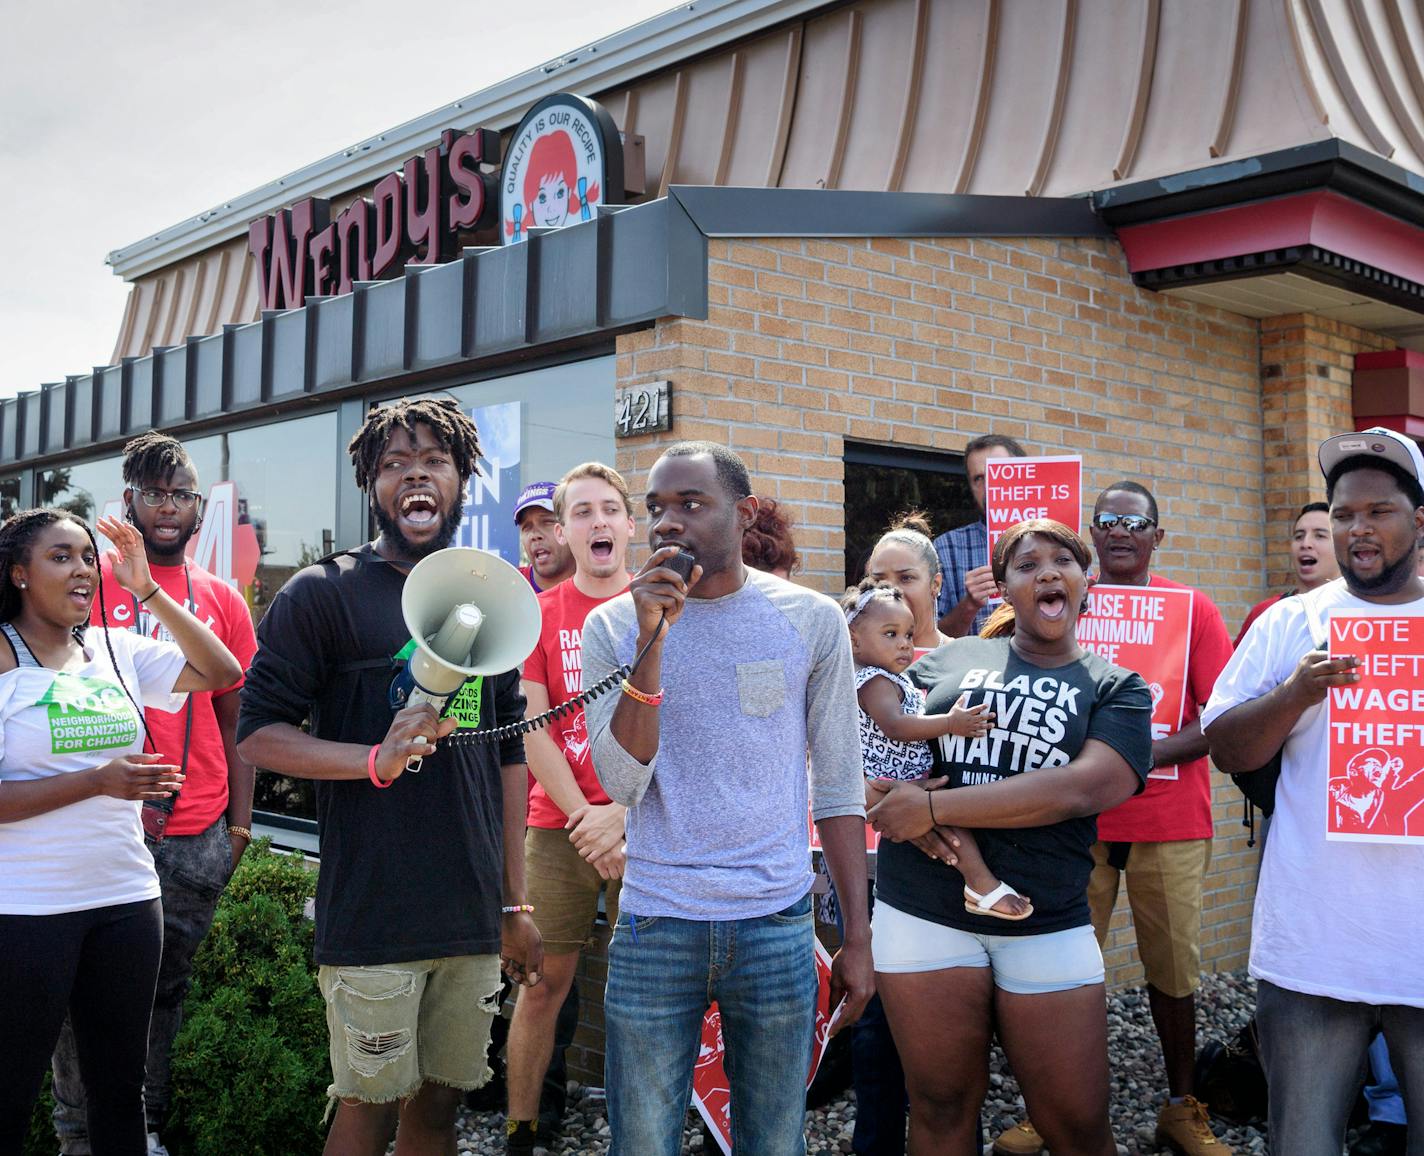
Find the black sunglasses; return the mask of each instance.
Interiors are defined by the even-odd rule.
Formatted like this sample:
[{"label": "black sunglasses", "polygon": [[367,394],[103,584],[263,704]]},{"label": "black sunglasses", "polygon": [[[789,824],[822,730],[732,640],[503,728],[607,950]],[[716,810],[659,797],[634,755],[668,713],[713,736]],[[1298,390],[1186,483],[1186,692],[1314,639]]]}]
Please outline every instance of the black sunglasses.
[{"label": "black sunglasses", "polygon": [[1105,531],[1110,530],[1120,524],[1129,532],[1144,532],[1156,526],[1156,520],[1145,516],[1133,514],[1123,515],[1112,513],[1100,513],[1093,516],[1092,524],[1095,528]]},{"label": "black sunglasses", "polygon": [[139,496],[145,505],[149,507],[161,507],[170,497],[177,507],[183,509],[191,508],[201,501],[201,494],[188,490],[174,490],[170,491],[156,488],[145,488],[138,491]]}]

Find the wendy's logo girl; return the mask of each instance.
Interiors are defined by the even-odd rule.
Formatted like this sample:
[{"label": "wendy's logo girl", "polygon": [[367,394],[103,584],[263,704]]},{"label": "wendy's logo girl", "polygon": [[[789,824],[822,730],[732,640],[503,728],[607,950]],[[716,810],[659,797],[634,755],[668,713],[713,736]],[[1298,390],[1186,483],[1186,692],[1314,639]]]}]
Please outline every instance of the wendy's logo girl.
[{"label": "wendy's logo girl", "polygon": [[534,141],[523,175],[522,200],[514,204],[505,222],[506,235],[512,241],[523,240],[523,235],[530,227],[559,227],[576,220],[589,220],[600,195],[600,186],[580,175],[574,143],[569,133],[560,129],[545,133]]}]

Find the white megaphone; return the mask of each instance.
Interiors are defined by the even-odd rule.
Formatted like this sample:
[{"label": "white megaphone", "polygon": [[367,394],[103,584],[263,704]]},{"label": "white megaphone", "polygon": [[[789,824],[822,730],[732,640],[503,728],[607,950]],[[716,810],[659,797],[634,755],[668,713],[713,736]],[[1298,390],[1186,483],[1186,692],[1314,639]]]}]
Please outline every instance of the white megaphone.
[{"label": "white megaphone", "polygon": [[[442,712],[448,700],[470,677],[507,672],[519,666],[536,647],[542,624],[541,610],[531,586],[519,571],[494,553],[467,547],[449,547],[426,556],[413,567],[405,581],[401,604],[403,618],[415,644],[407,665],[412,684],[407,703],[425,702]],[[407,770],[419,771],[422,759],[414,756],[407,761]]]}]

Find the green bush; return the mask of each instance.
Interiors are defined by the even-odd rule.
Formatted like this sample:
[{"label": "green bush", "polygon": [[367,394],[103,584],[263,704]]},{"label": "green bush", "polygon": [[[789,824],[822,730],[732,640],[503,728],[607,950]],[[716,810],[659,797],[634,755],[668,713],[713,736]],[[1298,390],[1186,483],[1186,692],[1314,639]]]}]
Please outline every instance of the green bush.
[{"label": "green bush", "polygon": [[258,1156],[297,1156],[321,1151],[325,1130],[322,1123],[329,1072],[324,1008],[312,959],[314,927],[305,916],[306,904],[315,891],[316,873],[298,857],[273,852],[265,839],[250,847],[219,903],[212,928],[195,957],[193,982],[172,1059],[174,1100],[164,1142],[176,1156],[224,1156],[236,1152]]}]

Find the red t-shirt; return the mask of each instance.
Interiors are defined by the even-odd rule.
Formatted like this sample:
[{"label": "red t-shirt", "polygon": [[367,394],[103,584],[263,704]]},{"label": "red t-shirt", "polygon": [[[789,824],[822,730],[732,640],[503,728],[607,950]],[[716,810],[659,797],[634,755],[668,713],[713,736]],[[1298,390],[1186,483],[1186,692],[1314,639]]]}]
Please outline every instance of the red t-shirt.
[{"label": "red t-shirt", "polygon": [[[1195,761],[1178,765],[1176,779],[1149,778],[1144,791],[1098,817],[1098,837],[1106,842],[1163,842],[1210,838],[1213,834],[1210,770],[1206,756]],[[1217,679],[1232,655],[1232,644],[1220,612],[1205,594],[1192,588],[1192,634],[1190,642],[1183,726],[1197,719],[1208,700]],[[1190,588],[1154,574],[1149,576],[1148,586],[1182,589]]]},{"label": "red t-shirt", "polygon": [[1268,608],[1282,599],[1283,595],[1278,593],[1263,600],[1254,606],[1249,612],[1233,643],[1233,648],[1239,647],[1246,634],[1256,619]]},{"label": "red t-shirt", "polygon": [[[190,836],[207,830],[228,806],[228,766],[221,733],[212,704],[214,691],[192,694],[192,732],[188,745],[187,775],[165,833]],[[246,671],[257,649],[250,611],[239,593],[229,584],[191,562],[186,565],[193,593],[188,610],[212,629]],[[114,580],[107,558],[102,565],[102,590],[110,629],[133,629],[136,609],[138,632],[171,642],[169,632]],[[182,764],[188,707],[173,713],[145,710],[145,721],[159,752],[175,765]],[[188,599],[188,587],[183,566],[150,566],[152,576],[167,594],[182,605]],[[100,601],[94,600],[91,623],[100,624]],[[217,695],[232,694],[243,684],[241,680]]]},{"label": "red t-shirt", "polygon": [[[538,595],[543,622],[538,644],[524,664],[522,678],[546,687],[551,708],[567,702],[579,695],[581,683],[581,630],[590,611],[610,598],[593,598],[581,592],[572,578]],[[594,772],[584,710],[579,708],[551,722],[548,732],[568,763],[580,789],[591,805],[610,803]],[[536,780],[530,786],[527,826],[548,829],[563,829],[568,818],[554,803]],[[608,672],[594,672],[599,677]]]}]

